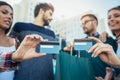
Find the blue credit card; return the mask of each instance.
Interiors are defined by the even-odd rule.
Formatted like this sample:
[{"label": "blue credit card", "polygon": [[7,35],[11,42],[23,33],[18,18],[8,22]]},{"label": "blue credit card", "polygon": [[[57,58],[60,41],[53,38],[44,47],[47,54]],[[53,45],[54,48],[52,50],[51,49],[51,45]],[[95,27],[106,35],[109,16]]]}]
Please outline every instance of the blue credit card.
[{"label": "blue credit card", "polygon": [[47,41],[45,42],[41,42],[40,45],[40,50],[39,48],[40,52],[39,50],[40,53],[53,54],[59,54],[60,46],[60,45],[59,41]]},{"label": "blue credit card", "polygon": [[74,50],[89,50],[92,46],[92,40],[88,39],[75,39],[74,42]]}]

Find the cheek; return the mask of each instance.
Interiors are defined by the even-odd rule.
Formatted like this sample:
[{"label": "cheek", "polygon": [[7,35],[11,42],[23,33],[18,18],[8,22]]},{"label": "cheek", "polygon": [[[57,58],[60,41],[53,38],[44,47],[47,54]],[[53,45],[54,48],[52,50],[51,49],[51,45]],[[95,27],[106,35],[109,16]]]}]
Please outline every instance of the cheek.
[{"label": "cheek", "polygon": [[118,27],[120,30],[120,23],[119,21]]},{"label": "cheek", "polygon": [[46,20],[49,18],[45,15],[44,18]]},{"label": "cheek", "polygon": [[3,22],[1,16],[0,19],[0,24],[4,23]]}]

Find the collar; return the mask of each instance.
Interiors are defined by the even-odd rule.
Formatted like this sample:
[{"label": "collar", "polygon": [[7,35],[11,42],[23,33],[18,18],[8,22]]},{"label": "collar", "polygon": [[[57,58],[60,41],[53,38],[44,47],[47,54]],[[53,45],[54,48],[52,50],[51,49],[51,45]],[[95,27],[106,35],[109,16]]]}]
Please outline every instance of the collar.
[{"label": "collar", "polygon": [[[96,33],[91,35],[94,37],[98,37],[99,35],[99,33],[97,31]],[[87,37],[89,37],[88,35]]]}]

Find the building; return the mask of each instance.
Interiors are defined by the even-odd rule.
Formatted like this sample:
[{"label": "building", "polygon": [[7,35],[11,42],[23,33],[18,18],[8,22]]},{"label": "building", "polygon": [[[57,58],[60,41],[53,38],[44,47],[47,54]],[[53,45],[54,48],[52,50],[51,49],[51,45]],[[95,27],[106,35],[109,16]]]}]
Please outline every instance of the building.
[{"label": "building", "polygon": [[[81,28],[80,18],[83,14],[78,14],[80,15],[77,15],[73,17],[67,18],[67,19],[63,17],[64,18],[59,19],[56,17],[54,17],[54,19],[51,24],[51,27],[53,31],[54,31],[56,35],[61,35],[59,36],[64,35],[65,35],[67,40],[69,41],[73,41],[73,39],[78,38],[82,38],[86,36],[83,31],[82,26]],[[35,5],[39,2],[41,1],[39,0],[34,0],[36,1],[30,0],[24,0],[24,1],[22,0],[19,4],[15,4],[13,5],[14,9],[14,17],[15,15],[14,19],[14,23],[17,22],[33,22],[34,18],[33,12],[34,12]],[[96,14],[98,18],[99,21],[98,28],[97,28],[99,33],[100,33],[106,30],[104,19],[99,18],[98,14]],[[94,15],[93,11],[89,11],[84,13],[85,14],[86,13],[93,13]]]}]

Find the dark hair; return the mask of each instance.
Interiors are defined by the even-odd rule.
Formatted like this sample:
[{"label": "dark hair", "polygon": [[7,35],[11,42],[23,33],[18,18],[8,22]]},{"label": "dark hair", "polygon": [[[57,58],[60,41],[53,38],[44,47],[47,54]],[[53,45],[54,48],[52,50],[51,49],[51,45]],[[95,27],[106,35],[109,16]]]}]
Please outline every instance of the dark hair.
[{"label": "dark hair", "polygon": [[81,21],[84,17],[88,16],[94,18],[97,22],[97,26],[98,24],[98,20],[96,16],[92,14],[86,14],[82,16],[81,19]]},{"label": "dark hair", "polygon": [[[11,5],[6,2],[2,1],[0,1],[0,6],[6,5],[10,7],[13,12],[13,9]],[[9,31],[11,27],[11,25],[9,28],[5,30],[5,34],[7,34]]]},{"label": "dark hair", "polygon": [[43,9],[45,11],[51,9],[54,13],[54,6],[53,8],[52,4],[44,3],[40,3],[37,5],[36,6],[34,10],[34,17],[37,17],[40,9]]},{"label": "dark hair", "polygon": [[108,13],[112,10],[120,10],[120,6],[116,6],[118,7],[114,7],[109,10],[108,9]]},{"label": "dark hair", "polygon": [[[115,6],[117,7],[114,7],[108,10],[108,13],[113,10],[120,10],[120,6]],[[116,36],[114,32],[114,31],[111,30],[112,34],[115,36]]]}]

